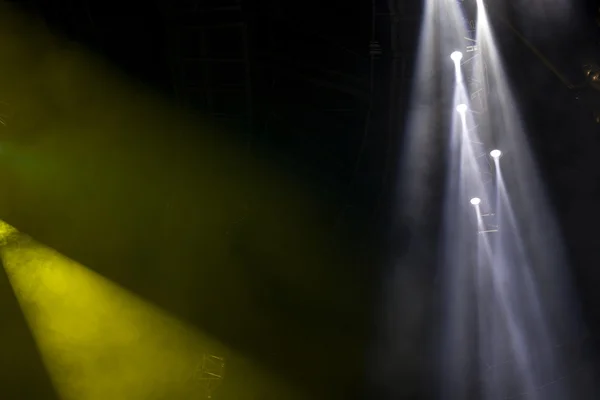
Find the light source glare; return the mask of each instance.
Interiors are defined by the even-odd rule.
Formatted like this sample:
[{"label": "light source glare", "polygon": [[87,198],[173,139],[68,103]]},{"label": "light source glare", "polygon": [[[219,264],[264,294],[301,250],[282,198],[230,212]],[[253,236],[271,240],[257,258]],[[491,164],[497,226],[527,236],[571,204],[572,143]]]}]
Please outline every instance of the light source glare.
[{"label": "light source glare", "polygon": [[490,152],[490,156],[497,159],[498,158],[502,155],[502,152],[499,150],[497,149],[495,149]]},{"label": "light source glare", "polygon": [[459,104],[456,108],[456,109],[459,113],[463,113],[466,112],[468,108],[466,104]]},{"label": "light source glare", "polygon": [[480,204],[481,203],[481,199],[477,197],[475,197],[470,200],[470,203],[475,206]]},{"label": "light source glare", "polygon": [[463,55],[460,51],[456,51],[452,53],[450,57],[454,62],[458,62],[462,59]]}]

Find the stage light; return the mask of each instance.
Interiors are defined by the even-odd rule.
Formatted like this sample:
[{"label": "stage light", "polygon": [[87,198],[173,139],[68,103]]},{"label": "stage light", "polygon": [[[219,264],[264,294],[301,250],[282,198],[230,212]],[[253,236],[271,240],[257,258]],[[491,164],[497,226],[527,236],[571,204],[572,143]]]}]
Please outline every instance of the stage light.
[{"label": "stage light", "polygon": [[453,61],[457,63],[460,62],[463,56],[463,55],[460,51],[456,51],[452,53],[451,56],[450,56]]},{"label": "stage light", "polygon": [[456,108],[456,109],[459,113],[463,113],[466,112],[468,108],[466,104],[459,104]]},{"label": "stage light", "polygon": [[496,159],[500,157],[502,154],[503,153],[499,150],[497,149],[490,151],[490,156]]},{"label": "stage light", "polygon": [[470,200],[470,203],[475,206],[479,205],[481,203],[481,199],[477,197],[475,197]]}]

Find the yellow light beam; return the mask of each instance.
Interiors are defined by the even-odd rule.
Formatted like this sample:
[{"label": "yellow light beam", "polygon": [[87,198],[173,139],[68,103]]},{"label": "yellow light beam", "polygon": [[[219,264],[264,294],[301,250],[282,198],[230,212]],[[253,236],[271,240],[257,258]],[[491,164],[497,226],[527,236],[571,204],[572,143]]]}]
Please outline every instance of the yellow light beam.
[{"label": "yellow light beam", "polygon": [[71,44],[49,36],[45,30],[1,7],[0,21],[0,100],[12,107],[5,127],[0,127],[0,218],[45,244],[188,322],[272,369],[277,370],[323,396],[346,396],[342,389],[353,391],[363,376],[370,300],[359,247],[336,236],[326,221],[329,206],[315,197],[302,182],[244,152],[234,143],[223,140],[226,135],[203,121],[190,121],[138,87],[131,85],[101,62]]},{"label": "yellow light beam", "polygon": [[[169,316],[123,289],[73,261],[23,235],[19,235],[12,242],[1,247],[0,254],[13,288],[40,350],[45,365],[62,400],[102,400],[201,399],[220,392],[209,392],[206,382],[205,354],[224,354],[228,352],[222,346],[191,327]],[[282,396],[284,387],[287,391],[286,396],[297,396],[277,380],[265,374],[250,363],[246,362],[244,374],[253,378],[242,387],[229,390],[228,396],[216,398],[249,399],[265,386]],[[24,388],[37,384],[21,376],[14,382]]]},{"label": "yellow light beam", "polygon": [[55,390],[44,367],[37,347],[31,334],[4,270],[3,268],[0,273],[0,369],[2,398],[10,399],[25,399],[58,400]]}]

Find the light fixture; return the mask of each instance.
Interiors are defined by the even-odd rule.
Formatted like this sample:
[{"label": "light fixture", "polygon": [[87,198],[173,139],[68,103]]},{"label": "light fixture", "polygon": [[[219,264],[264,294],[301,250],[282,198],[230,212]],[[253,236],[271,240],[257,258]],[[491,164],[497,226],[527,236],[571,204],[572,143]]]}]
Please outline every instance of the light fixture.
[{"label": "light fixture", "polygon": [[452,53],[451,56],[450,56],[453,61],[457,63],[460,62],[463,56],[463,55],[460,51],[456,51]]},{"label": "light fixture", "polygon": [[459,113],[463,113],[466,112],[468,108],[466,104],[459,104],[456,108],[456,109]]},{"label": "light fixture", "polygon": [[495,149],[491,151],[490,154],[491,157],[496,159],[500,157],[502,154],[501,150]]},{"label": "light fixture", "polygon": [[481,203],[481,199],[477,197],[475,197],[470,200],[470,203],[475,206],[479,205]]}]

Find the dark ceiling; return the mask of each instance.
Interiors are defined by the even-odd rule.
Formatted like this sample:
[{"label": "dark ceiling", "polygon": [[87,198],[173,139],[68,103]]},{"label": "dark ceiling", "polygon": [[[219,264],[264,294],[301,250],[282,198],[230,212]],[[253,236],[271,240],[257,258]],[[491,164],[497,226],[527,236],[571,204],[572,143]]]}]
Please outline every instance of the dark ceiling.
[{"label": "dark ceiling", "polygon": [[[303,3],[256,0],[247,2],[227,1],[159,1],[136,5],[132,2],[88,1],[71,0],[44,6],[43,13],[56,28],[105,56],[132,76],[174,96],[181,105],[194,112],[208,113],[240,135],[256,150],[277,149],[266,153],[300,173],[324,180],[321,184],[343,191],[353,187],[356,179],[376,191],[381,182],[372,183],[373,178],[382,171],[380,152],[387,135],[368,126],[377,123],[369,111],[372,103],[369,45],[372,38],[372,2],[360,2],[350,6],[347,2]],[[389,42],[387,3],[381,2],[376,32],[379,41]],[[374,66],[377,84],[385,74],[385,62],[379,61]],[[386,94],[382,92],[377,95],[387,101]]]}]

